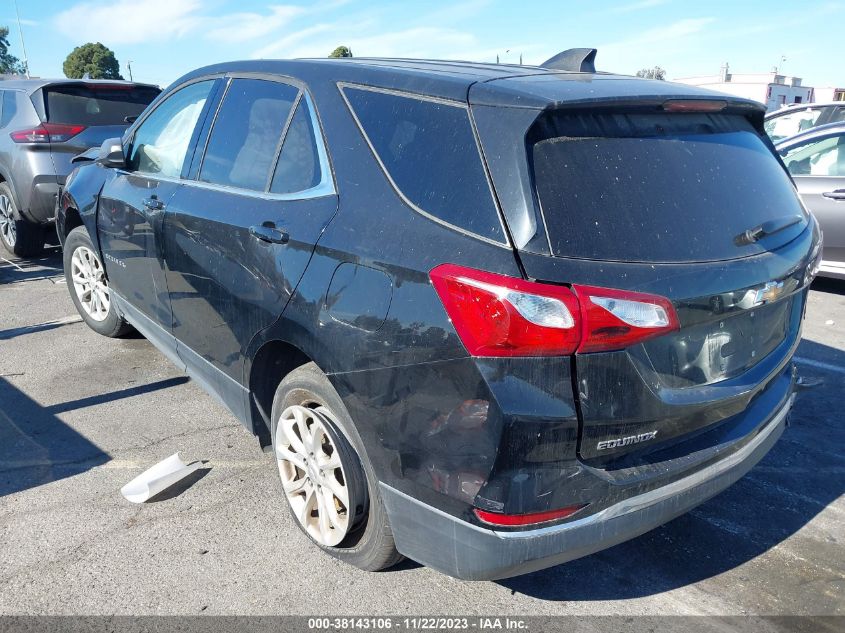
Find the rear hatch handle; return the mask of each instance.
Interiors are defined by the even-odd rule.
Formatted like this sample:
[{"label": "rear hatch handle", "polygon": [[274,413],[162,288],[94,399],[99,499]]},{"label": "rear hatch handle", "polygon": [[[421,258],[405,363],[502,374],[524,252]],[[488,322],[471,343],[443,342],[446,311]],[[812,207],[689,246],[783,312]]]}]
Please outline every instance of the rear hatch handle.
[{"label": "rear hatch handle", "polygon": [[735,237],[734,241],[737,246],[745,246],[757,242],[761,238],[772,235],[788,228],[800,222],[805,218],[801,215],[794,215],[783,218],[768,221],[756,227],[746,230]]}]

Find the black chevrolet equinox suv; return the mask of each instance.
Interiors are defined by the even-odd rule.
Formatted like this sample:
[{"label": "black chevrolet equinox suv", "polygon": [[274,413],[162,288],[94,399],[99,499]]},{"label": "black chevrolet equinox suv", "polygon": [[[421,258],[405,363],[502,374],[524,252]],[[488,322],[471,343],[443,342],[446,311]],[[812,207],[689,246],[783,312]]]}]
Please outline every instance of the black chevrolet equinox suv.
[{"label": "black chevrolet equinox suv", "polygon": [[392,59],[249,61],[210,66],[181,77],[118,139],[111,139],[71,174],[58,202],[57,223],[70,295],[83,319],[100,334],[115,337],[134,327],[227,407],[274,457],[294,521],[324,551],[368,571],[389,567],[405,556],[462,579],[490,579],[517,575],[580,557],[644,533],[716,495],[745,474],[770,449],[784,430],[796,383],[792,360],[820,250],[820,234],[763,130],[762,105],[686,86],[595,72],[593,50],[567,51],[539,67]]}]

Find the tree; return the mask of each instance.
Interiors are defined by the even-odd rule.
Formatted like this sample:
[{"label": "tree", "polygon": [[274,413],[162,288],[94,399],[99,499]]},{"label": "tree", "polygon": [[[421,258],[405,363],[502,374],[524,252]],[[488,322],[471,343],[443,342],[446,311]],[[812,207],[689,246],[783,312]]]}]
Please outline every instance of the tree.
[{"label": "tree", "polygon": [[649,69],[648,68],[642,69],[636,72],[637,77],[650,79],[665,80],[666,70],[659,66],[654,67]]},{"label": "tree", "polygon": [[351,49],[346,46],[341,45],[337,47],[329,56],[329,58],[349,58],[353,57]]},{"label": "tree", "polygon": [[63,71],[67,78],[77,79],[81,78],[87,73],[90,79],[123,79],[119,72],[119,63],[110,49],[99,43],[87,43],[74,49],[68,56],[63,65]]},{"label": "tree", "polygon": [[0,28],[0,74],[25,74],[26,70],[24,64],[20,62],[18,58],[10,54],[8,51],[10,45],[8,41],[9,31],[8,27],[4,26]]}]

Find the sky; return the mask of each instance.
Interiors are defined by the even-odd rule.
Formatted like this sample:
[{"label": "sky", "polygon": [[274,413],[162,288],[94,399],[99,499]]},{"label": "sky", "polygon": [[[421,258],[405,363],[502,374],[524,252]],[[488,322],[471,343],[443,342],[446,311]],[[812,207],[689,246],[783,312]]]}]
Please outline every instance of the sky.
[{"label": "sky", "polygon": [[[598,48],[597,69],[628,74],[657,65],[666,69],[668,78],[716,74],[726,61],[734,73],[770,72],[778,64],[784,74],[802,77],[807,87],[845,86],[845,49],[842,45],[842,26],[845,22],[845,2],[826,0],[727,0],[599,0],[575,2],[563,0],[429,0],[425,3],[412,0],[325,0],[277,3],[258,0],[17,0],[31,74],[42,77],[62,77],[62,62],[74,47],[90,41],[101,42],[113,50],[127,79],[130,61],[134,80],[167,85],[192,69],[222,61],[262,58],[326,57],[337,45],[348,45],[356,57],[377,56],[433,58],[515,63],[538,64],[565,48],[579,47]],[[0,0],[0,24],[10,26],[10,52],[23,60],[13,0]]]}]

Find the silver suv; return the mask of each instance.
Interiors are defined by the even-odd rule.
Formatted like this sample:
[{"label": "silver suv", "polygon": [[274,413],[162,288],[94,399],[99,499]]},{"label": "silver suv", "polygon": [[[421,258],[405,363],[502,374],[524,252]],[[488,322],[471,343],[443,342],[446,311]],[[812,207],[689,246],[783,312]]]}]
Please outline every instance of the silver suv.
[{"label": "silver suv", "polygon": [[121,135],[128,126],[161,91],[155,86],[122,81],[21,79],[0,82],[0,242],[8,252],[20,256],[31,256],[41,251],[45,240],[45,227],[54,222],[56,197],[72,167],[71,161],[74,156],[92,147],[100,146],[105,139]]}]

